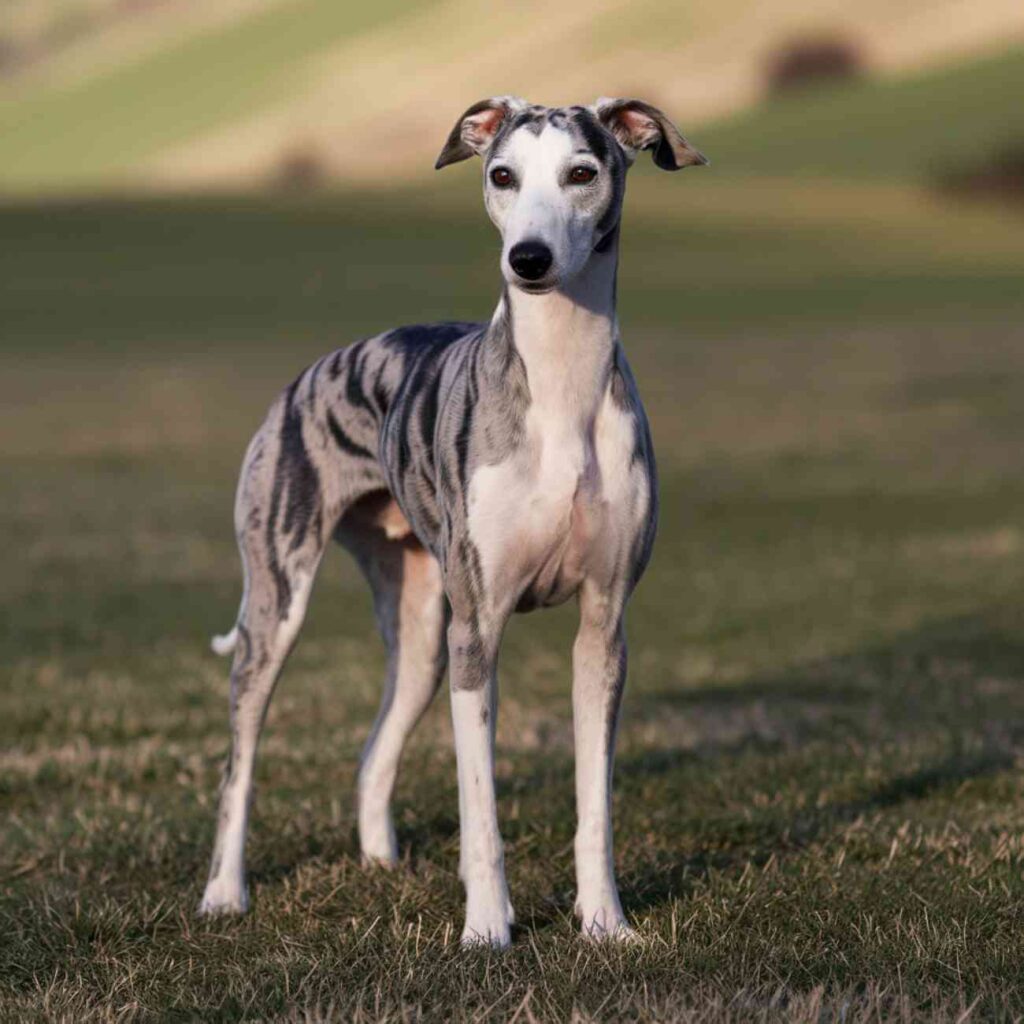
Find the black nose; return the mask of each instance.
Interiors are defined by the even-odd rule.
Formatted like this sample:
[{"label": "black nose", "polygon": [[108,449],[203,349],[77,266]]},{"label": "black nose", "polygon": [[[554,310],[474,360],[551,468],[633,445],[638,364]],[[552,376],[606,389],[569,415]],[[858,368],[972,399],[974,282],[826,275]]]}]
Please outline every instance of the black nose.
[{"label": "black nose", "polygon": [[517,275],[527,281],[536,281],[541,279],[551,267],[553,260],[553,254],[546,244],[538,241],[524,241],[513,246],[509,254],[509,263]]}]

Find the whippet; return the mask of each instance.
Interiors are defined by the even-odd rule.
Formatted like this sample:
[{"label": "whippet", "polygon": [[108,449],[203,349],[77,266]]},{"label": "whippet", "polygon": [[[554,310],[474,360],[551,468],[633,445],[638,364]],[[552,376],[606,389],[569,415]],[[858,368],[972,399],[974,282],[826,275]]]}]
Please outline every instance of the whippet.
[{"label": "whippet", "polygon": [[361,759],[358,780],[358,828],[364,860],[392,865],[399,855],[389,804],[404,743],[449,670],[461,820],[460,873],[467,894],[463,942],[508,945],[513,913],[506,884],[493,778],[497,694],[495,664],[509,615],[578,598],[580,621],[572,656],[578,826],[575,837],[578,912],[585,935],[629,938],[614,876],[610,795],[614,741],[626,670],[624,606],[649,561],[657,520],[657,482],[648,423],[620,342],[615,306],[619,232],[626,172],[639,150],[652,149],[655,164],[670,171],[707,162],[658,109],[637,100],[602,99],[590,107],[545,108],[508,96],[477,102],[457,121],[437,161],[437,169],[479,154],[484,160],[484,205],[502,236],[502,295],[488,324],[448,323],[398,328],[327,355],[302,373],[274,403],[245,456],[236,499],[235,524],[244,570],[244,591],[236,626],[213,647],[233,657],[230,704],[232,744],[221,795],[214,854],[200,912],[243,912],[247,907],[244,849],[257,741],[276,679],[303,621],[310,590],[327,543],[333,537],[352,553],[369,582],[389,660],[382,704]]}]

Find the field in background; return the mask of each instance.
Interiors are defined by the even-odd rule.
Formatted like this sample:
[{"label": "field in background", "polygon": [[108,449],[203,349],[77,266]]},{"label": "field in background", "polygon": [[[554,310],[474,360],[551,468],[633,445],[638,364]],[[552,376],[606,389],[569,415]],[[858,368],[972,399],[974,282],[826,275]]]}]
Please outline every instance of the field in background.
[{"label": "field in background", "polygon": [[[892,82],[868,82],[779,101],[690,133],[714,164],[673,177],[638,163],[628,200],[619,289],[623,336],[652,420],[663,485],[661,529],[652,567],[631,605],[631,662],[616,787],[617,860],[625,906],[646,941],[623,951],[580,944],[572,920],[571,607],[515,621],[502,659],[498,776],[507,865],[519,922],[508,955],[461,954],[454,759],[444,695],[417,732],[399,783],[397,822],[406,868],[392,874],[362,870],[354,835],[353,771],[376,704],[383,662],[365,589],[340,551],[328,556],[302,638],[272,706],[259,766],[251,859],[254,912],[242,922],[194,918],[212,837],[213,803],[226,742],[227,665],[207,652],[208,635],[229,627],[240,591],[230,509],[240,454],[273,396],[315,356],[395,322],[488,316],[496,294],[495,237],[480,208],[477,166],[361,191],[9,199],[0,210],[0,774],[0,1017],[15,1019],[404,1019],[558,1021],[578,1019],[1008,1021],[1024,1015],[1024,846],[1024,474],[1020,411],[1024,406],[1024,213],[1013,207],[953,203],[928,187],[934,169],[1012,139],[1023,63],[1019,51]],[[219,74],[238,90],[183,97],[178,125],[214,122],[231,96],[253,99],[260,89],[224,41],[258,21],[228,19],[217,31],[180,35],[181,49],[62,93],[42,88],[25,107],[0,100],[4,187],[67,186],[141,160],[158,135],[151,99],[191,74],[185,55],[225,44]],[[252,36],[274,82],[295,81],[308,55],[335,36],[312,18],[303,37]],[[456,109],[416,141],[430,161]],[[132,110],[137,121],[95,121],[101,103]]]},{"label": "field in background", "polygon": [[1024,131],[1015,98],[1024,86],[1024,48],[1017,46],[977,60],[939,67],[894,81],[868,80],[836,87],[811,89],[794,97],[750,109],[708,127],[701,142],[717,155],[729,174],[830,176],[841,179],[927,182],[940,172],[984,159],[1003,147],[1022,144]]},{"label": "field in background", "polygon": [[[991,142],[992,131],[1018,130],[1018,97],[1024,84],[1024,8],[1012,0],[872,0],[853,6],[842,0],[736,0],[689,7],[607,0],[558,4],[481,5],[470,0],[387,0],[371,5],[338,4],[327,0],[222,0],[217,5],[152,1],[112,15],[109,0],[48,1],[32,11],[41,26],[89,9],[111,12],[79,40],[0,78],[0,193],[135,188],[246,187],[279,179],[290,162],[301,161],[327,178],[377,185],[420,180],[459,111],[481,95],[516,93],[546,103],[589,102],[601,95],[637,95],[660,102],[688,128],[731,114],[748,112],[745,151],[777,173],[791,172],[786,153],[775,149],[780,121],[760,117],[769,54],[807,36],[841,39],[861,55],[868,83],[820,96],[810,105],[785,105],[782,126],[806,140],[832,125],[833,163],[878,178],[922,131],[930,146],[923,153],[941,164],[958,148]],[[838,145],[836,139],[881,131],[864,149]],[[876,89],[899,86],[893,106],[883,102]]]},{"label": "field in background", "polygon": [[444,698],[421,726],[400,782],[397,823],[409,866],[393,875],[362,871],[356,859],[352,791],[356,754],[373,714],[382,663],[365,591],[340,553],[327,560],[306,631],[275,700],[262,753],[252,849],[254,913],[243,922],[200,923],[192,916],[205,868],[225,732],[226,666],[206,652],[208,634],[230,624],[239,591],[229,511],[239,455],[270,399],[309,359],[364,332],[417,316],[486,316],[496,285],[492,242],[468,167],[435,194],[20,204],[0,210],[2,302],[0,592],[2,854],[0,858],[0,1004],[9,1016],[283,1016],[304,1008],[345,1019],[421,1013],[433,1018],[566,1020],[571,1006],[598,1018],[733,1020],[858,1016],[1008,1019],[1024,1011],[1019,985],[1024,807],[1021,771],[1024,496],[1019,421],[1024,385],[1018,222],[986,207],[950,209],[901,186],[726,182],[640,171],[634,183],[620,285],[627,345],[652,415],[664,482],[662,535],[631,615],[632,664],[615,801],[623,899],[647,942],[622,952],[578,945],[572,922],[572,808],[568,662],[573,610],[516,621],[503,659],[498,774],[510,880],[520,922],[508,956],[460,955],[453,943],[460,919],[454,767]]}]

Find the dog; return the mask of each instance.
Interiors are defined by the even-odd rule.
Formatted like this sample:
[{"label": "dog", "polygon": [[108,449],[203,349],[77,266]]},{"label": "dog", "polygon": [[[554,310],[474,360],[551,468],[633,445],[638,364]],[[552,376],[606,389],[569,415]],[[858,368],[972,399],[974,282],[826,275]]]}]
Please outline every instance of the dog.
[{"label": "dog", "polygon": [[460,873],[467,895],[462,943],[507,947],[514,918],[506,882],[494,787],[494,747],[497,701],[495,664],[509,615],[578,599],[580,618],[571,658],[578,824],[575,836],[578,917],[587,937],[627,939],[633,935],[621,908],[613,867],[610,798],[614,744],[626,672],[625,605],[649,561],[657,524],[657,477],[648,422],[623,351],[616,316],[616,273],[626,172],[640,151],[649,149],[657,166],[672,171],[707,162],[660,110],[639,100],[601,98],[593,106],[542,107],[511,96],[478,101],[458,119],[435,165],[439,169],[477,155],[483,158],[485,208],[502,236],[502,292],[489,324],[445,323],[398,328],[326,355],[300,375],[274,403],[245,455],[235,506],[235,527],[244,570],[243,596],[235,628],[212,642],[217,653],[234,653],[230,691],[231,750],[221,792],[215,846],[200,913],[244,912],[248,907],[244,854],[256,744],[275,683],[304,618],[310,590],[328,541],[335,538],[353,555],[372,589],[376,618],[389,655],[383,702],[361,758],[358,780],[358,829],[364,861],[391,865],[399,856],[389,804],[404,743],[449,671],[460,806]]}]

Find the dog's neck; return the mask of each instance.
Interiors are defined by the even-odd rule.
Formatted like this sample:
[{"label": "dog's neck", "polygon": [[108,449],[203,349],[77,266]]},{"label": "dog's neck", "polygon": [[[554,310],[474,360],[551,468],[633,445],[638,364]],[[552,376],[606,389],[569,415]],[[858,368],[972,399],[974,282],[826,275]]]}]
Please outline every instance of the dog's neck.
[{"label": "dog's neck", "polygon": [[532,295],[514,287],[506,289],[492,322],[507,321],[510,340],[525,367],[531,405],[553,425],[560,424],[573,431],[590,429],[608,384],[618,333],[616,302],[617,241],[603,253],[594,252],[584,269],[571,281],[546,294]]}]

